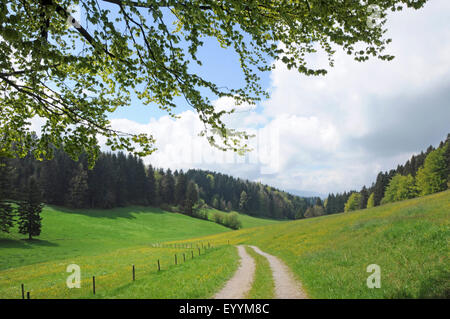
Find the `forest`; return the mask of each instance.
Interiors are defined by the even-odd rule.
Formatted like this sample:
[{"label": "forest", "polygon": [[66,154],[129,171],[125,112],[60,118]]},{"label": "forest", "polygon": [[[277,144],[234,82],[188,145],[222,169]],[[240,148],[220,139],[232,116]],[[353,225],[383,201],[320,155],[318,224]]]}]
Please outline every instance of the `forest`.
[{"label": "forest", "polygon": [[145,165],[142,159],[134,155],[121,152],[113,153],[101,153],[94,167],[89,169],[87,155],[81,156],[78,161],[72,160],[69,155],[59,149],[54,149],[54,156],[52,160],[37,161],[31,154],[20,159],[0,158],[0,220],[4,232],[11,226],[14,213],[11,204],[23,205],[30,198],[39,211],[40,200],[46,204],[77,208],[99,208],[104,209],[136,205],[160,207],[165,210],[184,213],[191,216],[208,219],[198,208],[210,207],[227,212],[236,211],[253,216],[277,219],[300,219],[368,208],[391,202],[422,196],[446,190],[450,185],[450,133],[446,140],[441,142],[437,148],[429,146],[427,150],[411,157],[405,164],[386,172],[380,172],[370,187],[363,186],[360,191],[351,191],[329,195],[324,201],[317,197],[306,198],[293,195],[261,183],[244,180],[220,173],[198,169],[191,169],[187,171],[155,168],[151,165]]},{"label": "forest", "polygon": [[25,195],[30,178],[36,180],[42,192],[42,200],[47,204],[78,208],[100,208],[105,209],[132,205],[155,206],[172,211],[179,211],[192,215],[192,207],[205,205],[224,211],[238,211],[249,215],[280,219],[293,219],[302,218],[308,207],[316,202],[317,198],[302,198],[263,184],[237,178],[215,172],[193,169],[187,171],[155,168],[151,165],[145,165],[140,157],[121,152],[113,153],[101,153],[94,167],[89,170],[87,156],[81,156],[78,161],[74,161],[63,150],[55,149],[53,160],[38,161],[31,155],[18,159],[1,158],[0,177],[2,183],[0,201],[11,200],[21,201]]},{"label": "forest", "polygon": [[363,209],[372,207],[391,202],[403,200],[439,192],[450,188],[450,134],[448,134],[446,140],[441,141],[437,149],[430,145],[425,152],[413,156],[403,165],[398,165],[396,169],[384,172],[379,172],[376,179],[370,187],[363,186],[359,192],[354,190],[347,192],[334,194],[330,194],[324,202],[323,209],[316,207],[311,208],[312,212],[311,214],[315,216],[326,214],[332,214],[359,209]]}]

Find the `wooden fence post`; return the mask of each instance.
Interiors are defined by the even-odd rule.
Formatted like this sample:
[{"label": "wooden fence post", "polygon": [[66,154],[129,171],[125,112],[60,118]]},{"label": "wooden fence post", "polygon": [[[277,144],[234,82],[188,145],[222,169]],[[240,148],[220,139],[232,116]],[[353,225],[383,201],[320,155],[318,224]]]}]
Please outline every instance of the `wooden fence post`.
[{"label": "wooden fence post", "polygon": [[132,273],[133,281],[135,281],[135,265],[132,265]]},{"label": "wooden fence post", "polygon": [[187,261],[186,260],[185,257],[185,253],[183,253],[183,262]]},{"label": "wooden fence post", "polygon": [[194,257],[193,250],[191,250],[192,260]]},{"label": "wooden fence post", "polygon": [[25,299],[24,284],[22,283],[21,285],[22,299]]},{"label": "wooden fence post", "polygon": [[175,265],[177,265],[177,255],[175,253]]},{"label": "wooden fence post", "polygon": [[200,248],[198,248],[199,256],[201,252],[200,253]]},{"label": "wooden fence post", "polygon": [[96,292],[95,281],[95,276],[93,276],[93,292],[94,296]]},{"label": "wooden fence post", "polygon": [[158,258],[158,271],[160,271],[160,260]]},{"label": "wooden fence post", "polygon": [[27,299],[30,299],[30,292],[28,290],[27,295]]}]

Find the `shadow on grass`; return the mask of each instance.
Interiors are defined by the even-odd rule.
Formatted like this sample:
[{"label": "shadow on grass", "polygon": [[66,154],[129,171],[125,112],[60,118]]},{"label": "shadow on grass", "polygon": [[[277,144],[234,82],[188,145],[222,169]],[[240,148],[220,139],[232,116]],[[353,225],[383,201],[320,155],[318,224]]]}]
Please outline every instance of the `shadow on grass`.
[{"label": "shadow on grass", "polygon": [[64,213],[73,214],[77,214],[91,217],[104,218],[114,219],[119,218],[134,219],[136,218],[135,214],[163,214],[168,212],[159,208],[153,207],[133,206],[116,208],[106,209],[81,209],[61,207],[62,206],[46,205],[56,211]]},{"label": "shadow on grass", "polygon": [[426,299],[450,299],[450,272],[445,269],[440,269],[428,278],[424,278],[420,284],[420,288],[417,295],[414,295],[405,288],[399,289],[387,298],[400,299],[409,299],[413,298]]},{"label": "shadow on grass", "polygon": [[31,239],[33,240],[25,239],[0,239],[0,248],[20,248],[31,249],[37,246],[40,247],[54,247],[59,246],[58,244],[45,240],[38,239],[36,238]]}]

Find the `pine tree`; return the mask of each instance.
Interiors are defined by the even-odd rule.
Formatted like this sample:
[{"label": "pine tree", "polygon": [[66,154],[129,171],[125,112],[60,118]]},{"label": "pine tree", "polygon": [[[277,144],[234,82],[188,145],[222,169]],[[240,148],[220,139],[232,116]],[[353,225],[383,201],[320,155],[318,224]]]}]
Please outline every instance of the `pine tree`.
[{"label": "pine tree", "polygon": [[198,186],[192,181],[190,181],[187,186],[186,193],[186,198],[184,202],[183,209],[184,212],[188,215],[193,216],[194,212],[193,209],[194,205],[198,202],[199,198]]},{"label": "pine tree", "polygon": [[86,207],[87,201],[87,194],[88,188],[87,177],[87,173],[84,169],[82,164],[80,163],[77,168],[70,182],[68,193],[68,204],[72,207],[77,208]]},{"label": "pine tree", "polygon": [[375,206],[378,206],[384,196],[385,189],[389,181],[388,177],[384,174],[385,173],[380,172],[377,177],[376,182],[374,188],[374,202]]},{"label": "pine tree", "polygon": [[367,189],[364,185],[360,192],[361,198],[360,206],[359,208],[361,209],[365,209],[367,207],[368,197],[369,199],[369,194]]},{"label": "pine tree", "polygon": [[187,184],[187,179],[184,173],[180,172],[178,175],[175,186],[175,202],[177,205],[181,205],[184,201],[186,197]]},{"label": "pine tree", "polygon": [[151,164],[148,166],[147,175],[147,195],[148,203],[151,205],[157,205],[158,201],[157,198],[157,194],[155,174],[154,170]]},{"label": "pine tree", "polygon": [[174,178],[170,169],[167,170],[167,171],[161,179],[161,184],[160,193],[162,201],[167,204],[172,204],[175,202],[174,193],[175,187],[175,183]]},{"label": "pine tree", "polygon": [[5,232],[9,232],[9,229],[13,226],[14,218],[14,213],[13,209],[11,205],[8,201],[11,194],[11,176],[10,172],[11,168],[8,164],[7,159],[0,158],[0,231]]},{"label": "pine tree", "polygon": [[31,177],[25,190],[24,199],[20,203],[17,211],[18,215],[19,233],[24,234],[28,234],[30,241],[33,236],[39,236],[41,232],[41,222],[42,218],[40,214],[43,208],[42,197],[42,193],[35,179],[36,178]]},{"label": "pine tree", "polygon": [[246,192],[244,191],[242,191],[240,196],[239,207],[242,212],[248,212],[248,197]]}]

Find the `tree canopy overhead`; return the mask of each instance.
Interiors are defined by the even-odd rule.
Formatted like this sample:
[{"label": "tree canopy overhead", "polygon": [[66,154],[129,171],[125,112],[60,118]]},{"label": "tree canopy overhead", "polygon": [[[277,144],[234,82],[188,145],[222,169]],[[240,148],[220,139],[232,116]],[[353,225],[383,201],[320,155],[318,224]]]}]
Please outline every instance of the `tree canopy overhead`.
[{"label": "tree canopy overhead", "polygon": [[[131,94],[135,94],[145,106],[152,102],[175,117],[176,98],[181,95],[197,113],[206,128],[202,133],[215,147],[237,151],[246,151],[248,134],[227,128],[220,118],[227,112],[215,110],[208,96],[232,97],[236,103],[254,103],[267,96],[259,81],[259,72],[270,71],[274,66],[273,61],[280,60],[289,67],[307,75],[325,75],[326,70],[309,65],[306,60],[307,55],[320,49],[327,53],[332,67],[334,50],[339,47],[359,61],[365,61],[371,56],[389,60],[393,58],[383,52],[390,40],[385,38],[383,28],[388,10],[397,11],[404,6],[420,9],[427,0],[346,0],[334,1],[312,0],[188,0],[182,1],[140,0],[12,0],[0,2],[0,156],[23,156],[31,150],[37,158],[52,157],[52,146],[63,146],[74,159],[85,150],[91,155],[91,165],[95,161],[99,148],[98,136],[106,136],[109,147],[133,152],[138,155],[146,155],[155,150],[154,138],[150,135],[116,131],[111,127],[107,117],[108,113],[131,104]],[[246,84],[239,88],[224,88],[193,72],[191,66],[202,62],[197,55],[206,38],[215,38],[221,46],[237,53]],[[45,119],[41,133],[38,137],[30,131],[29,123],[36,115]],[[69,9],[71,5],[77,5],[82,13],[81,21],[74,20]]]}]

